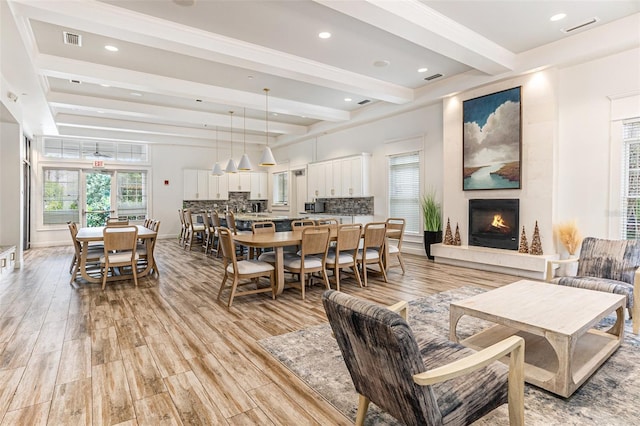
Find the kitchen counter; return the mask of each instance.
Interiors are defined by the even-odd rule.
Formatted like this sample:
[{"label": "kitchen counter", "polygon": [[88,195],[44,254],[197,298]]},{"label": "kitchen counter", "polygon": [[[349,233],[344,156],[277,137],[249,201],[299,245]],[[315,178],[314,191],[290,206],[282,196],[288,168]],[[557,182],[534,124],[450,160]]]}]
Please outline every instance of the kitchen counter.
[{"label": "kitchen counter", "polygon": [[282,215],[271,213],[239,213],[235,215],[237,229],[242,230],[251,230],[252,222],[267,221],[273,221],[276,226],[276,231],[287,231],[291,230],[291,222],[295,220],[307,219],[308,215]]}]

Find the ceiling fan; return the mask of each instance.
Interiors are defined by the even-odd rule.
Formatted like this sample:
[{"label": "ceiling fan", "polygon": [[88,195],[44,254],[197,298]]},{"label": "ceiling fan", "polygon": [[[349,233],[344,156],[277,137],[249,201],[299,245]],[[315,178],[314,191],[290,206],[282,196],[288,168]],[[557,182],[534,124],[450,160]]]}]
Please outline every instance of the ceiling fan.
[{"label": "ceiling fan", "polygon": [[98,143],[96,143],[95,146],[95,151],[92,155],[93,157],[100,158],[111,158],[111,155],[105,154],[101,152],[100,152]]}]

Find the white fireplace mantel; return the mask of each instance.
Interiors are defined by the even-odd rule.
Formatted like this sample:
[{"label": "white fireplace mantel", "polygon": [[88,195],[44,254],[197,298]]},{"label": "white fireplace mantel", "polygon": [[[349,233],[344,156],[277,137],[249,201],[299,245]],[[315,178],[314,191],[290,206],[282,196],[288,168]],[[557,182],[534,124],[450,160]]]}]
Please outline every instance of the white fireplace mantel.
[{"label": "white fireplace mantel", "polygon": [[540,255],[523,254],[513,250],[509,250],[470,246],[461,246],[445,245],[440,243],[431,245],[431,254],[434,256],[437,263],[441,263],[495,272],[498,272],[542,280],[544,277],[547,260],[558,259],[558,254]]}]

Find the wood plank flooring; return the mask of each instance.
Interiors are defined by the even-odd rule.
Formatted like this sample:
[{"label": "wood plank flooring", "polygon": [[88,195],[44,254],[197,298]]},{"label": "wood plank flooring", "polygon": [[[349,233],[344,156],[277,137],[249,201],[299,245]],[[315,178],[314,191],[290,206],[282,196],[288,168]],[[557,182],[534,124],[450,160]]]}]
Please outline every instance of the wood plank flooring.
[{"label": "wood plank flooring", "polygon": [[[97,284],[78,283],[70,285],[69,263],[73,249],[60,247],[28,250],[25,254],[25,267],[0,278],[0,425],[74,424],[97,425],[129,424],[276,425],[342,425],[350,422],[261,348],[257,340],[327,322],[321,302],[322,286],[317,284],[308,289],[304,303],[298,289],[287,289],[274,302],[267,293],[236,298],[231,309],[216,299],[221,279],[221,261],[198,251],[183,251],[174,240],[160,240],[156,247],[160,276],[141,279],[137,289],[131,281],[109,284],[104,292]],[[362,290],[352,278],[341,278],[341,290],[383,304],[414,299],[465,285],[493,288],[515,281],[517,277],[435,264],[423,257],[406,255],[407,273],[403,276],[399,267],[390,270],[388,284],[371,274],[368,288]]]}]

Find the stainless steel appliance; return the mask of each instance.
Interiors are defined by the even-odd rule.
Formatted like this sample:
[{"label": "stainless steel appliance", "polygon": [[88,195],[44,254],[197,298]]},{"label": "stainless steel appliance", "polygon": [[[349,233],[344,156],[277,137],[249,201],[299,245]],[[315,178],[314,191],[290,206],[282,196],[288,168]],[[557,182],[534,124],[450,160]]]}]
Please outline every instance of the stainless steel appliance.
[{"label": "stainless steel appliance", "polygon": [[325,202],[316,201],[314,202],[309,202],[305,203],[305,212],[310,213],[323,213],[325,210]]}]

